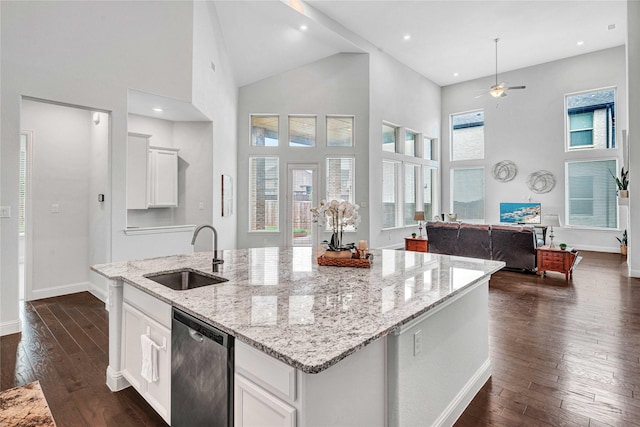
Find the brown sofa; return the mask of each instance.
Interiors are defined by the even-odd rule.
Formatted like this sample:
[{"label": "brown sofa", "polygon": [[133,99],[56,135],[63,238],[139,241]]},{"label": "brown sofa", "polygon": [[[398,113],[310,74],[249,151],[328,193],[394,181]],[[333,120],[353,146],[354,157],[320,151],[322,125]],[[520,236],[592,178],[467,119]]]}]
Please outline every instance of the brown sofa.
[{"label": "brown sofa", "polygon": [[439,222],[426,223],[426,231],[428,240],[429,252],[476,258],[504,261],[508,269],[528,271],[535,271],[537,264],[537,239],[534,227],[517,225],[491,225]]}]

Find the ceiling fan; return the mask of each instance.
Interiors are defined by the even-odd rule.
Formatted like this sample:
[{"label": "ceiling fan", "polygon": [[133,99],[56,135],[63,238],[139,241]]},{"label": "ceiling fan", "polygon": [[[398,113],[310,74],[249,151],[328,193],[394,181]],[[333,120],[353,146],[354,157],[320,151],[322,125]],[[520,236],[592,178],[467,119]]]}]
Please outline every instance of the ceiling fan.
[{"label": "ceiling fan", "polygon": [[[499,38],[495,38],[495,48],[496,56],[495,54],[496,65],[495,80],[495,84],[491,86],[488,92],[492,97],[496,98],[503,97],[507,96],[507,91],[510,90],[524,89],[527,87],[523,85],[515,86],[511,86],[507,87],[505,82],[498,83],[498,44]],[[481,94],[477,97],[482,96]]]}]

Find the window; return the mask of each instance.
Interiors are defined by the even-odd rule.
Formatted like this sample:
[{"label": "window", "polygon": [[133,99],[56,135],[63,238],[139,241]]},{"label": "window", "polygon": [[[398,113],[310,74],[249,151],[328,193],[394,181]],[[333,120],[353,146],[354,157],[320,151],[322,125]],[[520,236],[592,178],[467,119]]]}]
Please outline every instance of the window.
[{"label": "window", "polygon": [[617,228],[617,220],[618,216],[616,194],[616,185],[610,174],[615,174],[617,169],[617,160],[597,160],[595,161],[587,161],[567,162],[566,166],[567,186],[567,225],[604,228]]},{"label": "window", "polygon": [[424,136],[423,141],[423,159],[428,160],[433,160],[433,155],[434,143],[433,139]]},{"label": "window", "polygon": [[289,116],[289,147],[314,147],[316,140],[316,116]]},{"label": "window", "polygon": [[404,225],[412,225],[417,223],[414,219],[414,214],[417,209],[418,188],[420,169],[419,165],[405,163],[404,199]]},{"label": "window", "polygon": [[349,147],[353,146],[353,129],[354,117],[334,117],[328,116],[326,119],[326,130],[327,134],[326,136],[327,146],[334,147]]},{"label": "window", "polygon": [[451,161],[470,160],[477,160],[484,159],[484,111],[475,111],[470,113],[456,114],[451,116],[452,129],[451,144]]},{"label": "window", "polygon": [[354,159],[350,157],[348,158],[327,158],[326,165],[326,192],[328,201],[333,200],[346,201],[354,203]]},{"label": "window", "polygon": [[435,170],[429,167],[424,167],[424,165],[422,169],[423,175],[423,180],[422,184],[423,188],[423,202],[424,206],[423,209],[425,213],[425,218],[428,220],[433,217],[433,174]]},{"label": "window", "polygon": [[470,168],[468,169],[452,169],[452,213],[457,214],[457,220],[477,221],[482,222],[484,219],[484,168]]},{"label": "window", "polygon": [[249,166],[250,180],[250,231],[279,231],[279,168],[278,157],[251,157]]},{"label": "window", "polygon": [[[327,201],[333,200],[344,201],[355,203],[354,190],[354,158],[346,157],[341,158],[327,158],[326,167],[326,177]],[[347,226],[344,231],[352,231],[356,229],[352,226]],[[330,230],[329,224],[327,224],[327,230]]]},{"label": "window", "polygon": [[611,88],[606,90],[593,91],[566,96],[567,122],[568,135],[567,140],[567,146],[569,150],[582,149],[610,149],[616,147],[615,134],[615,89]]},{"label": "window", "polygon": [[251,145],[258,146],[277,147],[279,143],[278,135],[279,133],[279,116],[275,115],[268,116],[266,115],[251,115]]},{"label": "window", "polygon": [[383,124],[382,127],[382,147],[383,151],[387,152],[396,153],[396,145],[398,130],[398,128],[389,125]]},{"label": "window", "polygon": [[382,190],[383,212],[383,228],[390,228],[398,226],[398,185],[399,163],[391,161],[383,160],[383,177]]},{"label": "window", "polygon": [[408,156],[413,156],[415,158],[416,154],[418,135],[414,133],[409,131],[405,131],[405,149],[404,154]]}]

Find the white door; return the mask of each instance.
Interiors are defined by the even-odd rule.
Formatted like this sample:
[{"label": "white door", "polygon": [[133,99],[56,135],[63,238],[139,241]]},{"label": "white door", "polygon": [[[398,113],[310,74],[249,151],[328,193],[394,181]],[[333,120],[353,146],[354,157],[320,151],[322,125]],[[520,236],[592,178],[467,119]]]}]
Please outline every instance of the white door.
[{"label": "white door", "polygon": [[287,202],[286,241],[288,246],[314,246],[315,224],[312,222],[313,218],[311,211],[311,207],[316,207],[319,202],[316,197],[317,193],[317,182],[318,164],[288,164]]}]

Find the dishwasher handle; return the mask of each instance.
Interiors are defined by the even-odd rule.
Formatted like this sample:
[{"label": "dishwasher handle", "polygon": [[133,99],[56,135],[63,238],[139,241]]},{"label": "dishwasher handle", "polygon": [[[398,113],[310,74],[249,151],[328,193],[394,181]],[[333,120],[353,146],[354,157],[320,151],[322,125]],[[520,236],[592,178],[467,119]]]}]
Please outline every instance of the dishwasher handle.
[{"label": "dishwasher handle", "polygon": [[189,334],[191,338],[195,341],[199,343],[202,343],[204,340],[204,336],[198,332],[190,328],[189,329]]}]

